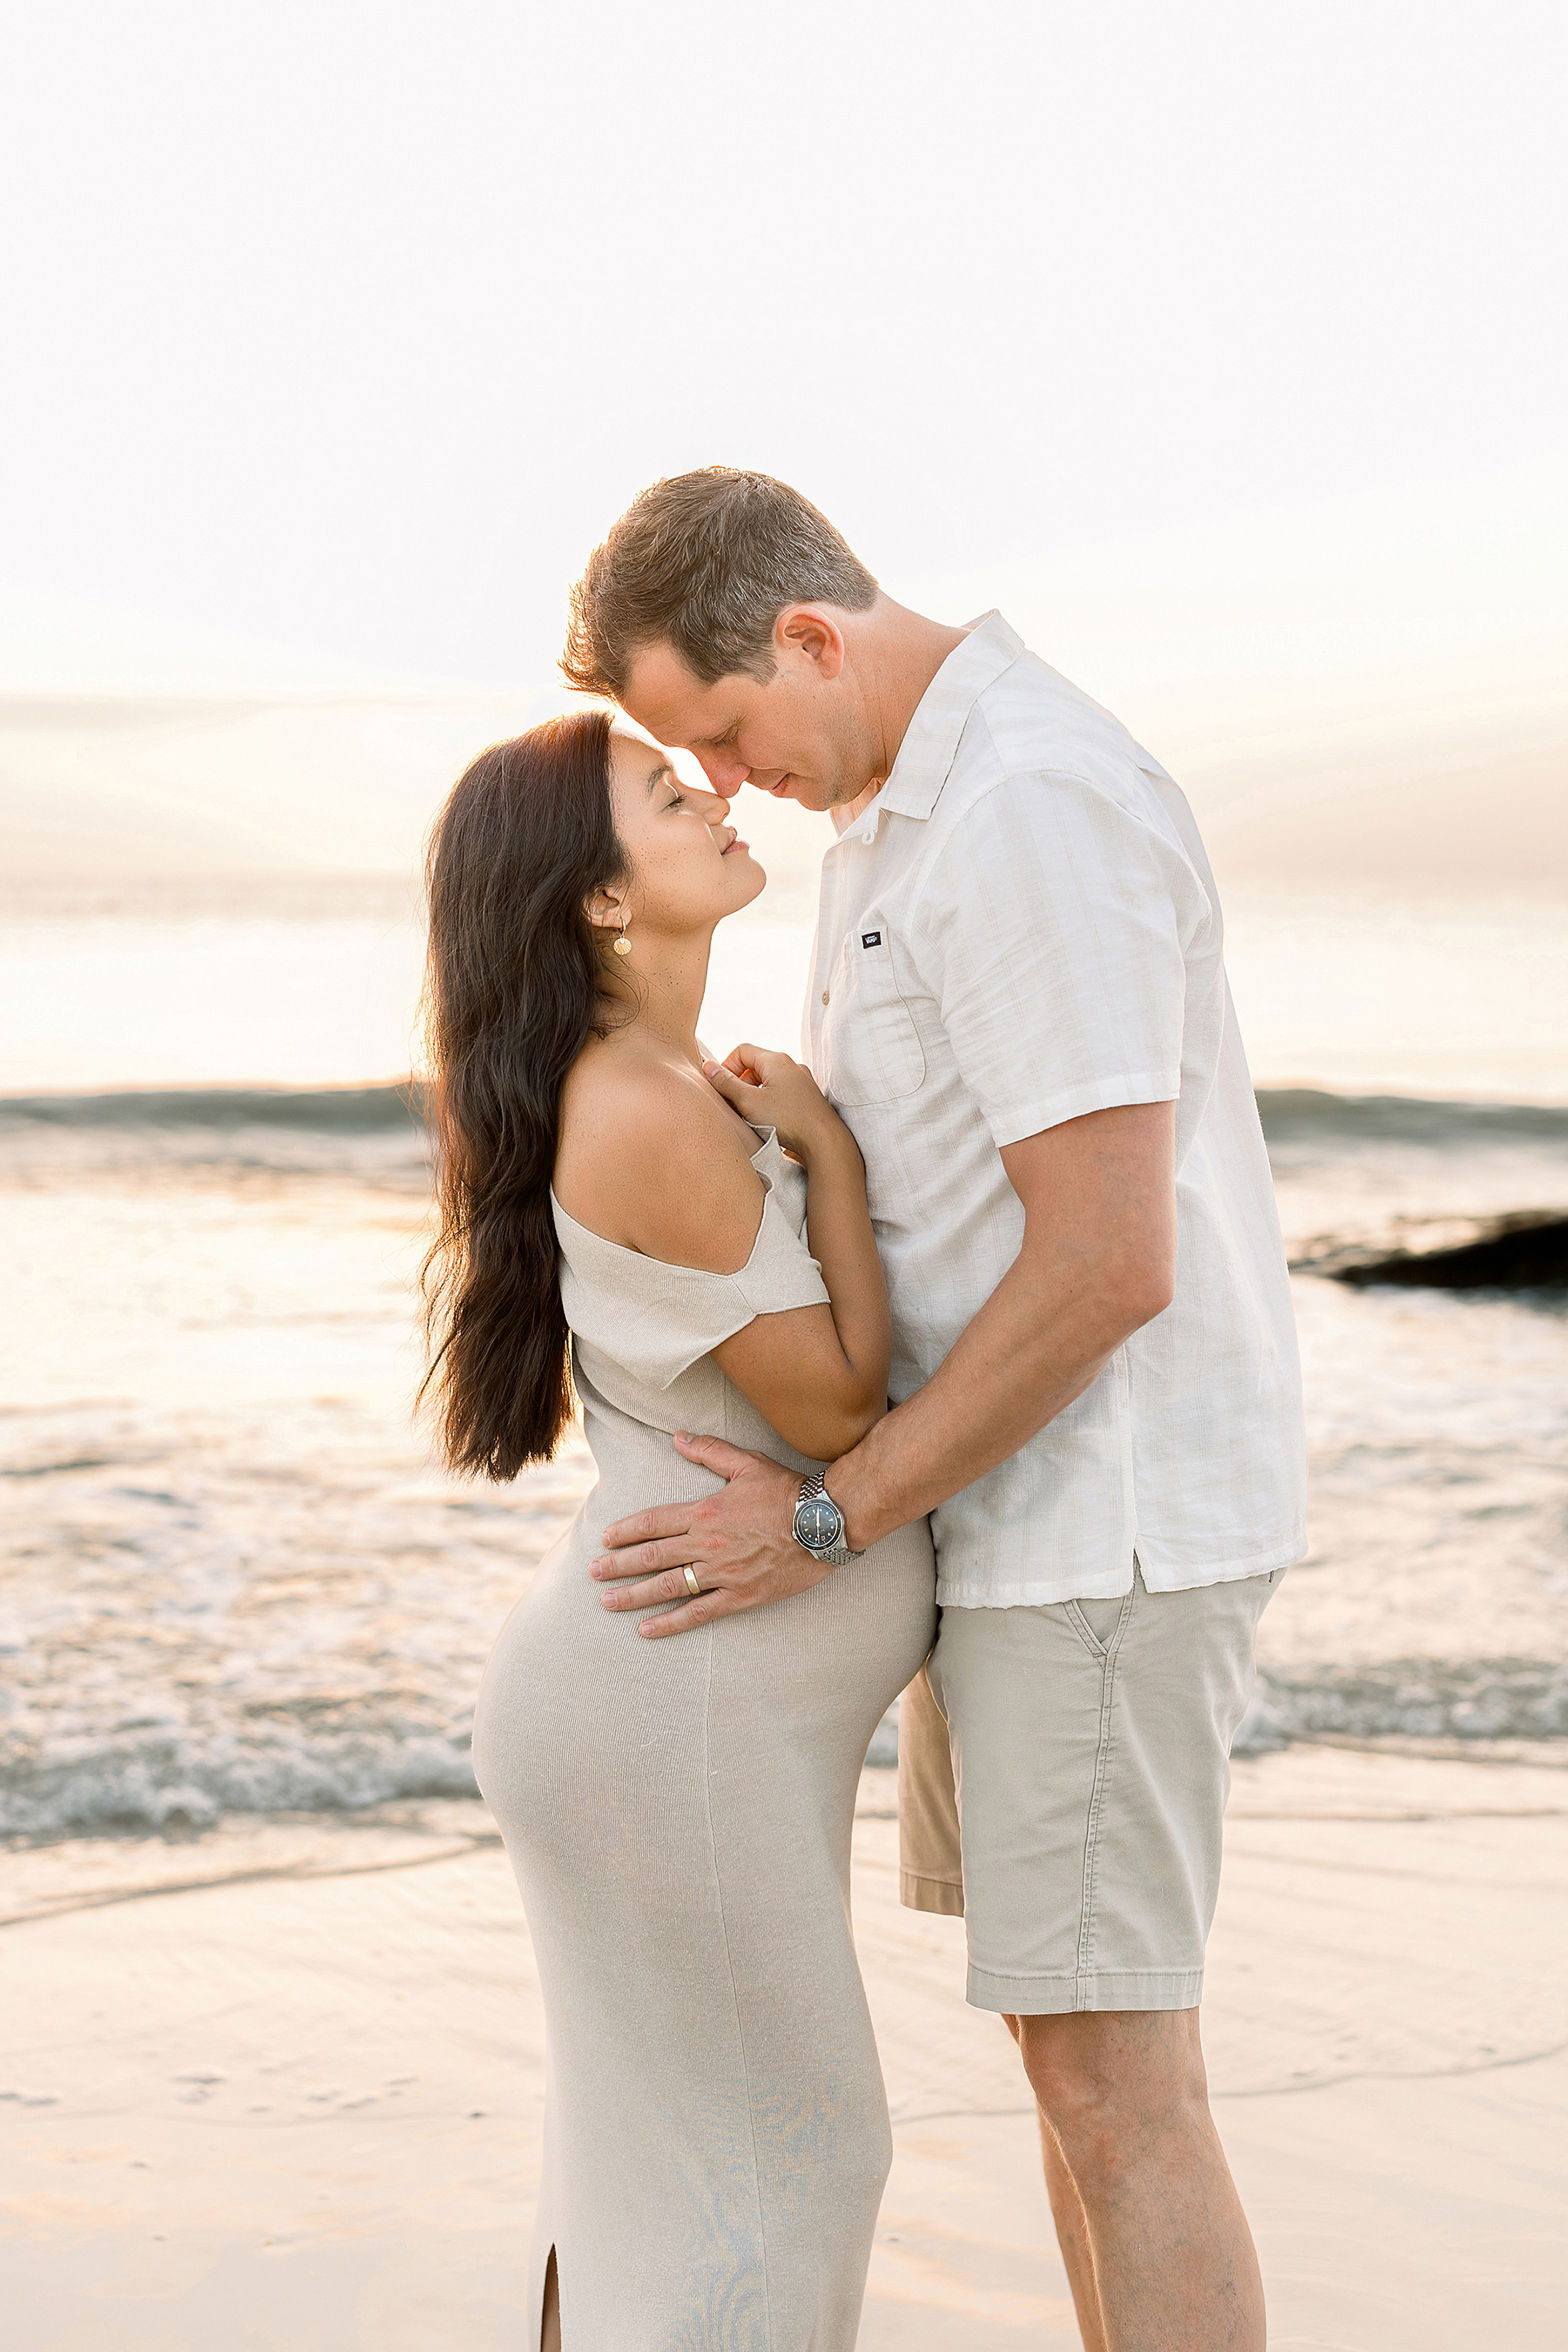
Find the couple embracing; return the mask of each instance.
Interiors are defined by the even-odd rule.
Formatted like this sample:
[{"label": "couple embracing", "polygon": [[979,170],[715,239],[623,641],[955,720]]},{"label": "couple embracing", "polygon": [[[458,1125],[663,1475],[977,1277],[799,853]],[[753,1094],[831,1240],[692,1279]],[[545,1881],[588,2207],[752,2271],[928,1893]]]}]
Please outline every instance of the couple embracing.
[{"label": "couple embracing", "polygon": [[[601,2352],[853,2352],[891,2135],[848,1918],[848,1870],[857,1779],[874,1727],[898,1694],[903,1901],[966,1918],[969,2001],[1005,2021],[1039,2110],[1047,2184],[1087,2352],[1261,2352],[1266,2326],[1255,2252],[1209,2113],[1197,2022],[1233,1735],[1252,1687],[1257,1621],[1304,1541],[1300,1372],[1268,1167],[1223,969],[1221,914],[1202,843],[1181,792],[1117,722],[1027,650],[999,614],[947,627],[895,604],[814,507],[772,478],[719,467],[655,484],[616,525],[574,591],[565,674],[638,724],[586,709],[486,751],[455,786],[431,845],[429,998],[441,1229],[432,1258],[436,1390],[448,1458],[500,1479],[552,1455],[578,1402],[599,1483],[500,1635],[475,1711],[474,1766],[517,1870],[549,2025],[544,2163],[529,2291],[529,2345]],[[696,1035],[713,929],[765,887],[731,814],[742,782],[831,814],[802,1062],[749,1045],[715,1064]],[[693,752],[713,789],[692,792],[657,745]]]}]

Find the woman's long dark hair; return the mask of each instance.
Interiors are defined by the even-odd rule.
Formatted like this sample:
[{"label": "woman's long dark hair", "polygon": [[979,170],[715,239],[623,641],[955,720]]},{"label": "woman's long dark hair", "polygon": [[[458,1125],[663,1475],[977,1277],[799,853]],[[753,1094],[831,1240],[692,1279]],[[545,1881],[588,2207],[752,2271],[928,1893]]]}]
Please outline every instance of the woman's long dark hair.
[{"label": "woman's long dark hair", "polygon": [[430,838],[426,862],[429,929],[425,1003],[439,1226],[423,1269],[430,1364],[419,1394],[436,1400],[441,1450],[451,1466],[503,1480],[552,1454],[574,1412],[566,1328],[558,1286],[558,1251],[550,1199],[562,1084],[588,1037],[610,1024],[598,936],[584,909],[594,889],[625,884],[628,862],[616,831],[610,791],[610,718],[602,709],[555,719],[482,752],[455,784]]}]

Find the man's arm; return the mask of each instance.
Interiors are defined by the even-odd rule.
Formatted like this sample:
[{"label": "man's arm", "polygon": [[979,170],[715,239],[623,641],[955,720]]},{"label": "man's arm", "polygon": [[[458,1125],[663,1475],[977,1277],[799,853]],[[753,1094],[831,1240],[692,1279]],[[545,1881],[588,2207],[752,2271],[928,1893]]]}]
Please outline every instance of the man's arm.
[{"label": "man's arm", "polygon": [[[1013,1454],[1090,1385],[1122,1342],[1171,1303],[1175,1263],[1174,1105],[1169,1102],[1120,1106],[1065,1122],[1002,1150],[1003,1165],[1026,1213],[1020,1255],[928,1382],[830,1469],[826,1488],[845,1516],[850,1547],[859,1550],[933,1507]],[[726,1487],[703,1501],[647,1510],[605,1530],[605,1550],[592,1572],[607,1584],[606,1608],[637,1610],[685,1594],[684,1564],[693,1563],[703,1594],[639,1629],[655,1638],[801,1590],[832,1571],[807,1555],[790,1532],[799,1479],[777,1464],[710,1438],[678,1438],[681,1452],[727,1478]]]},{"label": "man's arm", "polygon": [[1123,1106],[1091,1114],[1003,1149],[1003,1164],[1026,1212],[1025,1238],[1018,1257],[926,1385],[871,1431],[826,1481],[857,1550],[929,1510],[1010,1457],[1088,1388],[1127,1338],[1172,1303],[1175,1259],[1173,1104]]}]

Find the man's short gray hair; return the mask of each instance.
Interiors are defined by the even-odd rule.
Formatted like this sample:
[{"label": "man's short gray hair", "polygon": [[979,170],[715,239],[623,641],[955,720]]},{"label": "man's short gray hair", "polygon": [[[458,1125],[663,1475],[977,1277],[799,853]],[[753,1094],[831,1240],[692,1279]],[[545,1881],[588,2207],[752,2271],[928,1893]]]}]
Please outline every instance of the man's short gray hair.
[{"label": "man's short gray hair", "polygon": [[570,623],[562,668],[569,682],[584,691],[620,698],[634,657],[650,645],[666,641],[704,685],[738,671],[765,682],[773,675],[773,629],[780,612],[796,602],[819,602],[858,613],[873,604],[879,584],[830,523],[794,488],[763,474],[716,466],[657,482],[639,495],[594,553],[571,595]]}]

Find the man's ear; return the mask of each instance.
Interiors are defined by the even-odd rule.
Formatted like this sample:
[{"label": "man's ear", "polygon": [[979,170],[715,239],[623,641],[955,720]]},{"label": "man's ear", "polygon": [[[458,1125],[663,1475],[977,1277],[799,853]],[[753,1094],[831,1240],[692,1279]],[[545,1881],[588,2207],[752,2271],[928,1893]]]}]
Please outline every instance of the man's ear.
[{"label": "man's ear", "polygon": [[785,607],[775,621],[773,633],[775,658],[780,662],[804,657],[812,663],[823,681],[836,679],[842,672],[846,659],[845,640],[829,606],[813,604],[801,604]]}]

